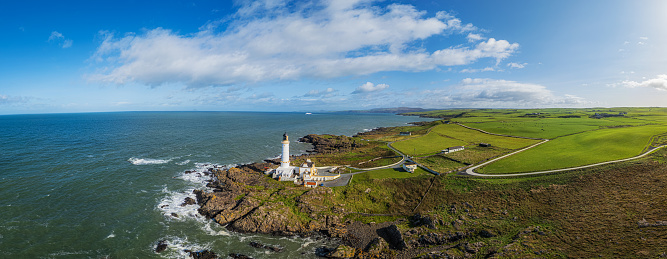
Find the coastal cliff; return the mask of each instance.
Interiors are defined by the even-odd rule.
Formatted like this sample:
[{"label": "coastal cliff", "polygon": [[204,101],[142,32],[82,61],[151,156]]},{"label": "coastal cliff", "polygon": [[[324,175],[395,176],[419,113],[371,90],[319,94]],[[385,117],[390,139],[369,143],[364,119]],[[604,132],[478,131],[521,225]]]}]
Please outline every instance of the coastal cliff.
[{"label": "coastal cliff", "polygon": [[295,185],[291,182],[278,182],[264,175],[263,169],[272,165],[267,163],[257,163],[223,170],[212,170],[215,178],[208,186],[213,188],[214,192],[207,192],[200,190],[195,190],[201,214],[234,231],[245,233],[259,233],[289,236],[293,235],[308,236],[318,233],[335,233],[345,226],[341,224],[341,218],[334,213],[336,207],[324,206],[323,201],[327,199],[327,195],[332,195],[331,189],[325,187],[314,189],[308,189]]}]

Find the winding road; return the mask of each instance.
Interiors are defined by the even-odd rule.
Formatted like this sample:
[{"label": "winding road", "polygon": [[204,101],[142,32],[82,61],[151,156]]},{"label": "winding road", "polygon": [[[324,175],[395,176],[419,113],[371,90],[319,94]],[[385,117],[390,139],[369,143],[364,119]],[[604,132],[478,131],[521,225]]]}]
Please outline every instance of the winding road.
[{"label": "winding road", "polygon": [[[656,151],[661,148],[665,147],[665,145],[661,146],[651,149],[644,153],[634,157],[610,161],[603,162],[587,165],[575,167],[542,171],[521,173],[509,174],[483,174],[475,173],[474,170],[478,168],[494,162],[499,160],[524,151],[545,143],[549,141],[549,139],[544,139],[544,141],[534,144],[530,146],[514,152],[501,156],[478,165],[468,168],[465,171],[459,172],[459,175],[466,175],[482,177],[498,177],[517,176],[521,176],[541,174],[559,172],[575,170],[593,167],[608,164],[620,162],[628,161],[641,158],[647,155]],[[484,133],[490,134],[494,134],[486,132]],[[466,126],[466,128],[475,129],[468,127]],[[485,132],[480,130],[478,131]]]}]

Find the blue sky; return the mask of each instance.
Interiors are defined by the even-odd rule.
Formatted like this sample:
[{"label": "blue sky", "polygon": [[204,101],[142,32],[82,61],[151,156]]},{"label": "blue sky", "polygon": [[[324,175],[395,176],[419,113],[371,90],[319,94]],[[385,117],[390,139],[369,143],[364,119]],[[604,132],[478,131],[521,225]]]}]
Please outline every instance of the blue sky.
[{"label": "blue sky", "polygon": [[326,1],[240,1],[3,1],[0,5],[1,28],[0,51],[0,114],[69,112],[202,110],[211,111],[309,111],[363,109],[404,106],[428,108],[501,108],[653,106],[667,105],[667,3],[659,0],[623,1],[614,0],[562,1],[409,1],[335,0]]}]

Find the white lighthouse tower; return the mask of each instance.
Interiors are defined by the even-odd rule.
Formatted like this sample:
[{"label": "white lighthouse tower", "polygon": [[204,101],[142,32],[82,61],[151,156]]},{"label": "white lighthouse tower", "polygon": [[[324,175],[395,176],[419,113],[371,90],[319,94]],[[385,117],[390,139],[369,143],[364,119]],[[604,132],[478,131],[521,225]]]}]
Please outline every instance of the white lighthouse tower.
[{"label": "white lighthouse tower", "polygon": [[286,133],[283,135],[282,146],[282,150],[281,163],[280,167],[285,168],[290,167],[289,152],[289,142],[287,134]]}]

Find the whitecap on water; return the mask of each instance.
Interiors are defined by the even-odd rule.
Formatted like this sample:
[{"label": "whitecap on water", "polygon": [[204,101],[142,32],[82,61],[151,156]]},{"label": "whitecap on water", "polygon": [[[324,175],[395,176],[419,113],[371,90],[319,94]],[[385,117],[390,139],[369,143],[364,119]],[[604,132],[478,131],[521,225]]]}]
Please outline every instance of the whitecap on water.
[{"label": "whitecap on water", "polygon": [[229,236],[232,234],[223,227],[219,225],[219,224],[212,220],[208,220],[202,225],[201,229],[209,235],[212,236]]},{"label": "whitecap on water", "polygon": [[178,165],[185,165],[190,163],[192,161],[190,160],[186,160],[181,162],[175,163]]},{"label": "whitecap on water", "polygon": [[198,205],[196,204],[181,206],[184,202],[187,197],[195,199],[195,195],[191,192],[195,189],[190,189],[184,192],[170,191],[165,187],[162,191],[167,194],[160,202],[157,208],[161,210],[163,215],[173,220],[177,220],[182,221],[189,218],[204,221],[197,211]]},{"label": "whitecap on water", "polygon": [[189,241],[187,237],[183,238],[171,236],[169,236],[163,239],[167,245],[167,249],[164,253],[167,257],[172,258],[190,258],[189,254],[186,250],[194,251],[209,250],[211,249],[211,244],[200,244]]},{"label": "whitecap on water", "polygon": [[144,158],[140,158],[132,157],[128,159],[129,162],[135,165],[145,165],[160,164],[164,164],[169,162],[173,160],[171,159],[160,159]]},{"label": "whitecap on water", "polygon": [[[186,198],[197,199],[193,192],[196,189],[201,189],[211,191],[211,189],[206,186],[212,178],[212,174],[209,173],[209,169],[224,169],[230,167],[207,163],[195,163],[195,169],[185,171],[175,178],[178,179],[193,183],[190,187],[184,190],[170,190],[166,187],[161,191],[167,195],[162,198],[157,206],[164,216],[172,220],[177,220],[182,221],[188,219],[194,219],[203,222],[209,222],[197,212],[198,205],[196,204],[181,206],[184,202]],[[215,231],[209,228],[203,230],[210,233],[213,235],[224,235],[224,233],[217,233],[220,231]]]}]

